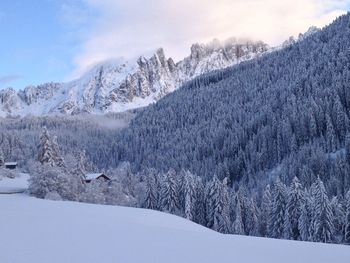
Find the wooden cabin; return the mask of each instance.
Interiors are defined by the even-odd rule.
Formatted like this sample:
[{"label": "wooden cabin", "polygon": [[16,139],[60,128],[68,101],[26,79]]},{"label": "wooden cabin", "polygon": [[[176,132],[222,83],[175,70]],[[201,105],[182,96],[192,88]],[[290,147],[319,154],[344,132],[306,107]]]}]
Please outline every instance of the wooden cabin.
[{"label": "wooden cabin", "polygon": [[4,165],[5,168],[11,170],[13,170],[17,168],[17,162],[5,162]]},{"label": "wooden cabin", "polygon": [[90,183],[92,181],[96,180],[103,181],[108,182],[106,181],[111,181],[111,178],[106,175],[102,173],[96,173],[92,174],[86,174],[85,177],[85,183]]}]

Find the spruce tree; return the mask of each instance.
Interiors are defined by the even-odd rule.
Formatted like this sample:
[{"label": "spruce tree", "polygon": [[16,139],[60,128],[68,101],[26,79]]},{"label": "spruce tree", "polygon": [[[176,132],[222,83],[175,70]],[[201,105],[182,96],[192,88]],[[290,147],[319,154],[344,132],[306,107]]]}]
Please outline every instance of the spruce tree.
[{"label": "spruce tree", "polygon": [[153,173],[151,173],[146,176],[145,181],[146,193],[146,197],[144,202],[143,207],[147,209],[158,210],[158,202],[159,204],[158,196],[158,192],[157,179],[155,174]]},{"label": "spruce tree", "polygon": [[38,149],[38,161],[42,164],[47,164],[52,167],[61,167],[61,168],[65,167],[64,161],[60,154],[59,148],[57,142],[57,138],[55,137],[51,138],[50,134],[46,128],[44,128],[42,134],[40,138],[40,143]]},{"label": "spruce tree", "polygon": [[290,223],[291,230],[290,235],[291,233],[290,239],[296,240],[300,239],[300,234],[298,225],[299,223],[299,218],[301,214],[301,206],[303,202],[303,192],[301,184],[298,178],[296,177],[295,176],[290,187],[288,195],[287,208],[288,216],[289,218],[287,223]]},{"label": "spruce tree", "polygon": [[326,133],[327,145],[328,151],[332,152],[336,152],[335,151],[337,147],[337,141],[335,132],[334,127],[331,120],[330,116],[327,113],[326,118],[326,126],[327,130]]},{"label": "spruce tree", "polygon": [[308,210],[306,202],[304,202],[301,206],[301,213],[298,222],[298,227],[300,235],[300,240],[305,241],[309,241],[310,239],[310,223],[311,219],[310,218],[310,214]]},{"label": "spruce tree", "polygon": [[241,204],[239,198],[237,198],[236,203],[235,219],[232,226],[232,233],[238,235],[243,235],[245,234],[244,229],[242,217],[242,209]]},{"label": "spruce tree", "polygon": [[344,239],[345,243],[350,244],[350,190],[349,190],[346,195],[345,200],[345,210],[346,208],[345,217],[344,236]]},{"label": "spruce tree", "polygon": [[284,226],[283,231],[283,238],[286,239],[293,239],[293,238],[292,222],[291,215],[289,213],[288,209],[286,209],[285,212]]},{"label": "spruce tree", "polygon": [[162,182],[161,199],[161,210],[172,214],[179,214],[180,210],[180,201],[178,185],[176,178],[176,172],[172,169],[165,174],[165,175]]},{"label": "spruce tree", "polygon": [[184,173],[184,198],[185,198],[184,202],[184,206],[185,218],[192,221],[195,219],[196,197],[195,192],[196,188],[194,176],[189,172],[188,171]]},{"label": "spruce tree", "polygon": [[287,193],[286,186],[281,182],[279,178],[277,178],[274,187],[273,199],[271,215],[270,222],[269,236],[275,238],[279,238],[283,237],[284,230],[285,214],[287,202]]},{"label": "spruce tree", "polygon": [[212,229],[219,232],[224,233],[230,233],[230,221],[229,212],[230,207],[229,196],[227,186],[225,183],[220,182],[216,175],[213,179],[207,186],[208,191],[207,198],[208,198],[207,205],[207,226]]},{"label": "spruce tree", "polygon": [[263,194],[262,201],[261,200],[261,205],[260,228],[260,232],[261,236],[266,237],[269,231],[269,225],[271,213],[272,205],[272,197],[270,189],[270,185],[267,185]]},{"label": "spruce tree", "polygon": [[319,177],[318,177],[316,181],[313,185],[313,199],[314,203],[313,204],[312,225],[312,229],[313,241],[320,242],[328,243],[333,241],[334,235],[333,215],[330,203],[323,183]]},{"label": "spruce tree", "polygon": [[195,206],[195,222],[202,225],[206,225],[206,205],[205,192],[205,188],[201,178],[197,176],[195,176],[195,183],[196,187],[195,192],[196,205]]},{"label": "spruce tree", "polygon": [[88,170],[89,170],[89,163],[87,159],[85,151],[83,149],[83,151],[76,153],[76,164],[74,170],[71,172],[74,174],[82,177],[82,178],[86,175]]},{"label": "spruce tree", "polygon": [[0,147],[0,167],[4,165],[5,164],[4,155],[2,150]]}]

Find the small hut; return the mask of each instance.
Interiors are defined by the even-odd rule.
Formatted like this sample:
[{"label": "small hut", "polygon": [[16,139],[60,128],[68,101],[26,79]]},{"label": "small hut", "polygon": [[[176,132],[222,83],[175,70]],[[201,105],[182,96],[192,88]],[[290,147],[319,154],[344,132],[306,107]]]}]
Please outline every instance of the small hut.
[{"label": "small hut", "polygon": [[5,162],[4,165],[5,168],[11,170],[13,170],[17,168],[17,162]]},{"label": "small hut", "polygon": [[83,180],[87,183],[91,183],[89,182],[96,180],[103,181],[108,182],[106,181],[111,181],[111,178],[106,175],[103,173],[96,173],[92,174],[86,174],[85,176],[85,180]]}]

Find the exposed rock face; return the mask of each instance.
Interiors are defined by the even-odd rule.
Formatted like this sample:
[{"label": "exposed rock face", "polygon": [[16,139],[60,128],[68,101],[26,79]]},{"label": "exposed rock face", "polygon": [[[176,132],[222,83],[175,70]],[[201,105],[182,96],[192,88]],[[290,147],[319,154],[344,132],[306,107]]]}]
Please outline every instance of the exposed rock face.
[{"label": "exposed rock face", "polygon": [[282,43],[282,48],[289,46],[296,43],[296,42],[301,41],[307,37],[321,30],[320,29],[320,28],[313,26],[312,26],[304,33],[300,33],[298,37],[296,38],[295,38],[292,36],[287,39],[287,40]]},{"label": "exposed rock face", "polygon": [[159,49],[150,57],[142,56],[134,60],[124,60],[110,61],[97,65],[79,79],[68,83],[49,83],[37,86],[30,86],[21,91],[17,92],[11,88],[0,91],[0,116],[17,115],[23,116],[28,115],[72,114],[90,113],[101,114],[111,112],[119,112],[145,106],[156,101],[178,88],[187,81],[199,75],[210,71],[224,68],[259,56],[271,49],[264,42],[240,41],[233,38],[223,42],[215,40],[208,44],[194,44],[191,48],[191,54],[181,61],[175,64],[172,59],[166,57],[163,49]]}]

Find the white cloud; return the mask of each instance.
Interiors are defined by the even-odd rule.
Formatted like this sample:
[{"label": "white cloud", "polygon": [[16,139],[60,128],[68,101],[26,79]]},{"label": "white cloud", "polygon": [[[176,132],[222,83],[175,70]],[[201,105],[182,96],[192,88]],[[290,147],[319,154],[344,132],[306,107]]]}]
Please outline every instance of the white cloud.
[{"label": "white cloud", "polygon": [[336,17],[344,13],[349,0],[203,0],[83,0],[88,8],[96,11],[98,18],[94,17],[94,23],[85,36],[80,52],[75,57],[75,62],[80,73],[89,66],[97,62],[115,57],[125,56],[130,57],[158,47],[164,47],[167,54],[178,59],[188,54],[189,45],[195,42],[205,42],[214,38],[225,39],[232,36],[237,37],[245,37],[262,40],[272,45],[279,43],[292,35],[296,35],[301,32],[305,32],[310,25],[323,26],[329,23]]}]

